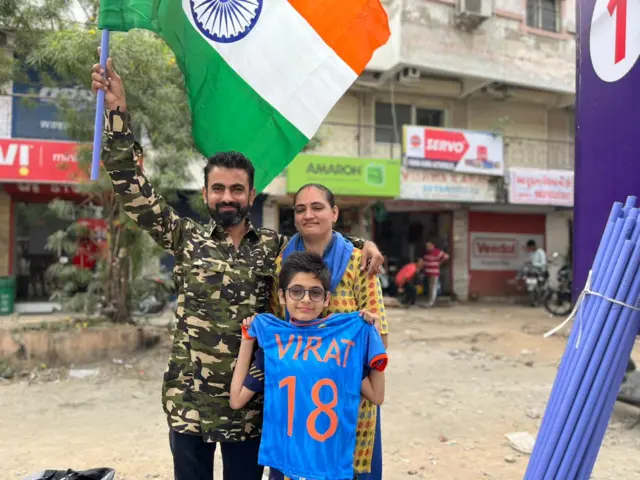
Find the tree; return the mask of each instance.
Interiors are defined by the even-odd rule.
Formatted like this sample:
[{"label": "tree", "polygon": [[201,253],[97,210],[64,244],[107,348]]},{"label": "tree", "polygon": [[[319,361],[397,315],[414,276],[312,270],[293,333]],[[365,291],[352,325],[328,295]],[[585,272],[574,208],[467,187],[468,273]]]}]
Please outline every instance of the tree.
[{"label": "tree", "polygon": [[[146,31],[111,34],[110,51],[115,67],[124,81],[137,139],[144,129],[153,148],[145,152],[145,168],[153,167],[152,181],[156,189],[169,198],[187,177],[189,161],[198,157],[192,142],[190,116],[182,76],[171,50],[156,35]],[[8,60],[0,60],[0,86],[10,79],[19,77],[29,67],[42,71],[51,71],[54,78],[46,78],[42,81],[90,87],[90,66],[96,62],[100,35],[95,22],[98,6],[98,0],[79,1],[86,16],[86,22],[71,18],[70,12],[73,2],[66,0],[0,0],[0,30],[8,31],[15,37],[13,48],[15,55]],[[71,265],[55,265],[50,272],[53,276],[67,280],[55,293],[68,307],[88,312],[98,304],[102,313],[117,322],[125,322],[131,319],[132,291],[142,266],[154,252],[149,252],[147,240],[124,214],[114,196],[110,180],[103,169],[98,182],[84,181],[77,188],[87,196],[83,205],[100,205],[108,227],[106,256],[85,292],[77,293],[77,285],[86,281],[86,272],[75,272]],[[78,150],[78,161],[82,170],[88,171],[90,161],[94,119],[94,108],[90,105],[60,100],[59,105],[64,120],[68,122],[71,137],[86,144]],[[49,243],[51,249],[73,254],[75,239],[81,229],[77,222],[51,237]],[[77,218],[77,206],[58,201],[51,206],[59,215]]]}]

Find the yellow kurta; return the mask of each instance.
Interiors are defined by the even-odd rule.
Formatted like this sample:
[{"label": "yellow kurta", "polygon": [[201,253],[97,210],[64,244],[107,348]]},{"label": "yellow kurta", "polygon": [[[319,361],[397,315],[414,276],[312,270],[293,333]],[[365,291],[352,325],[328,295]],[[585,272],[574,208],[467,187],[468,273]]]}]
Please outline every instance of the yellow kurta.
[{"label": "yellow kurta", "polygon": [[[382,335],[388,335],[388,326],[380,282],[377,277],[372,277],[365,271],[360,271],[362,254],[360,249],[354,249],[346,270],[335,292],[331,297],[329,305],[322,311],[322,317],[326,317],[332,314],[347,313],[365,309],[380,316],[380,331]],[[357,473],[369,473],[371,469],[371,460],[374,446],[377,417],[377,409],[375,405],[363,398],[359,410],[359,418],[356,435],[357,440],[354,455],[354,468]],[[284,306],[280,305],[277,291],[279,287],[277,278],[280,273],[282,264],[282,254],[276,259],[276,280],[274,284],[274,293],[272,297],[272,312],[281,318],[285,318]]]}]

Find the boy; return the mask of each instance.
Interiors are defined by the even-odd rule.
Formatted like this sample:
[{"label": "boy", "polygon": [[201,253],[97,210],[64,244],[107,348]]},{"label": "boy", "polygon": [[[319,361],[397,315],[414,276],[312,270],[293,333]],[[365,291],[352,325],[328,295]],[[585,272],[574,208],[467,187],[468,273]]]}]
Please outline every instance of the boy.
[{"label": "boy", "polygon": [[424,267],[423,258],[418,258],[415,263],[410,263],[406,265],[397,273],[395,281],[399,292],[404,292],[404,305],[409,308],[416,304],[417,296],[417,285],[423,282],[423,269]]},{"label": "boy", "polygon": [[[319,255],[306,252],[291,253],[284,263],[279,278],[279,296],[291,318],[291,323],[282,322],[271,315],[260,315],[253,320],[246,320],[243,325],[243,337],[230,389],[231,408],[241,408],[259,391],[266,390],[262,441],[260,448],[260,463],[271,467],[271,478],[283,478],[276,468],[293,478],[319,478],[342,480],[353,478],[353,454],[355,446],[357,416],[360,394],[375,404],[381,404],[384,399],[384,371],[387,359],[382,341],[375,327],[362,322],[361,315],[370,321],[372,316],[365,313],[338,314],[322,319],[317,319],[330,299],[330,274]],[[255,369],[249,370],[256,337],[262,348],[256,352]]]}]

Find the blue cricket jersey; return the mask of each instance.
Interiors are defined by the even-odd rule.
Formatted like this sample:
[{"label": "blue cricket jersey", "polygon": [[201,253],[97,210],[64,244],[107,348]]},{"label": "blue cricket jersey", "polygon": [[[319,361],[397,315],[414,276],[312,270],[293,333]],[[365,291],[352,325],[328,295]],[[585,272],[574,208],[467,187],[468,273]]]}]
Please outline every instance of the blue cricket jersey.
[{"label": "blue cricket jersey", "polygon": [[356,440],[356,429],[364,368],[386,369],[387,355],[380,336],[373,325],[367,323],[356,313],[338,314],[311,322],[287,323],[269,314],[257,315],[246,335],[257,339],[264,356],[264,421],[259,456],[259,463],[279,470],[289,477],[318,480],[343,480],[353,478],[353,456]]}]

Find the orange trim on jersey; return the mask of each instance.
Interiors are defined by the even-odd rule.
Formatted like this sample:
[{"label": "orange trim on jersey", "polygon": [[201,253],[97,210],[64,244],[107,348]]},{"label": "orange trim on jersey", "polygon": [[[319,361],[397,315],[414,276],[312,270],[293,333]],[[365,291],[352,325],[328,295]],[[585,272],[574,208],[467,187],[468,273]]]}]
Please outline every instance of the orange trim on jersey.
[{"label": "orange trim on jersey", "polygon": [[242,334],[243,338],[246,339],[251,340],[249,339],[253,339],[256,337],[252,337],[249,333],[247,328],[243,325],[241,326]]},{"label": "orange trim on jersey", "polygon": [[372,359],[370,363],[370,367],[376,370],[381,372],[384,371],[388,363],[388,357],[386,353],[384,353],[376,356]]}]

